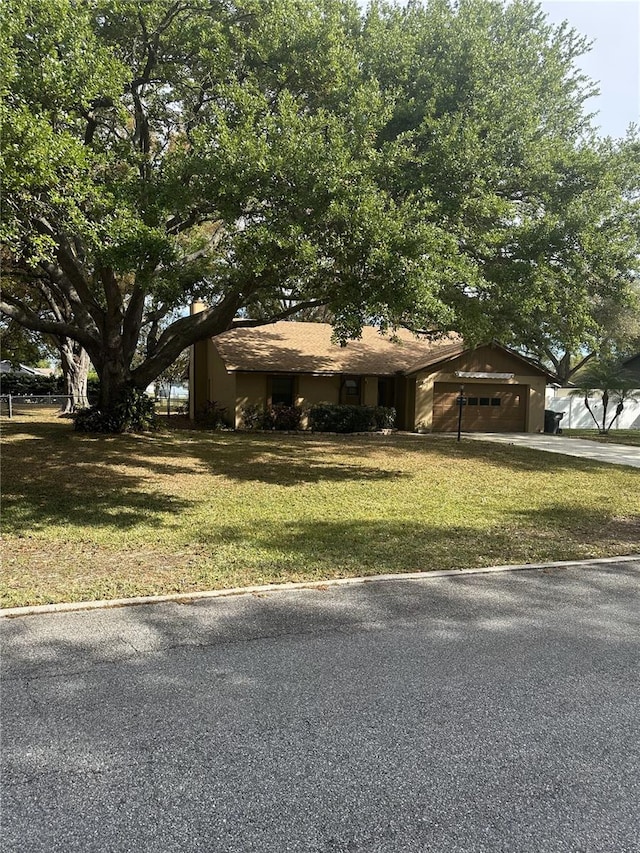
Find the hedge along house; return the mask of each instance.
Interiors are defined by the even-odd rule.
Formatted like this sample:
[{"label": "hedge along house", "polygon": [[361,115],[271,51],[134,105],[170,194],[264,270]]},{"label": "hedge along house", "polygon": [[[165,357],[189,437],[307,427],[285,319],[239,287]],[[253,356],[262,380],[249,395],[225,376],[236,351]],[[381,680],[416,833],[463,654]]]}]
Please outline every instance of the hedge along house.
[{"label": "hedge along house", "polygon": [[464,384],[465,401],[462,427],[464,431],[511,431],[538,432],[543,430],[545,390],[550,374],[533,362],[496,343],[469,349],[457,335],[434,341],[418,338],[404,329],[385,336],[373,327],[364,327],[361,338],[342,346],[332,339],[332,328],[329,324],[285,321],[263,326],[236,328],[193,346],[190,377],[190,412],[192,419],[210,403],[225,407],[230,427],[243,428],[243,411],[247,406],[294,405],[305,407],[318,403],[393,406],[397,411],[396,426],[409,431],[453,431],[457,428],[458,408],[456,401]]}]

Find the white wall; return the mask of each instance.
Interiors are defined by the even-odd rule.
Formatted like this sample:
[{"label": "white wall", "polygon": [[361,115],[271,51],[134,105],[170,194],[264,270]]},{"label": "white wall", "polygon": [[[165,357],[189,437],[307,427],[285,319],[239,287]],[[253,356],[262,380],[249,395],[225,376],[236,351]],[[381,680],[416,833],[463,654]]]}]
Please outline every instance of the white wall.
[{"label": "white wall", "polygon": [[[570,393],[576,389],[562,388],[547,388],[546,395],[546,409],[565,413],[560,423],[561,429],[595,429],[595,425],[585,406],[583,396],[574,396]],[[612,427],[612,432],[618,429],[640,429],[640,399],[625,401],[623,411]],[[602,406],[601,398],[597,396],[589,399],[590,406],[601,424]],[[615,412],[617,400],[609,404],[607,415],[607,426]]]}]

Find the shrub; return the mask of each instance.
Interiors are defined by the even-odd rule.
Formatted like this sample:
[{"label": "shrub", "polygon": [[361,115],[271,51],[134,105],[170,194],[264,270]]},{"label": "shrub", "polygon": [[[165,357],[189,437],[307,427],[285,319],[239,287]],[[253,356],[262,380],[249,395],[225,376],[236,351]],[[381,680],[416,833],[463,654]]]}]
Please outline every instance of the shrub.
[{"label": "shrub", "polygon": [[264,413],[263,422],[263,429],[281,430],[281,431],[296,430],[300,429],[302,414],[302,409],[297,406],[289,406],[282,404],[278,404],[274,406],[268,406]]},{"label": "shrub", "polygon": [[106,412],[101,410],[96,406],[79,410],[74,417],[74,427],[77,432],[115,433],[132,432],[142,432],[154,429],[157,425],[154,400],[138,390],[131,389],[123,401],[111,410]]},{"label": "shrub", "polygon": [[388,407],[378,406],[374,408],[374,421],[376,430],[392,429],[395,427],[396,419],[396,409],[393,407]]},{"label": "shrub", "polygon": [[1,375],[0,384],[2,394],[45,396],[43,395],[65,393],[63,386],[63,381],[61,377],[42,376],[22,374],[18,372],[10,372]]},{"label": "shrub", "polygon": [[268,430],[287,431],[300,429],[302,416],[302,409],[297,406],[288,406],[280,403],[274,406],[268,406],[264,409],[258,405],[251,404],[245,406],[242,411],[242,423],[244,428],[248,430]]},{"label": "shrub", "polygon": [[[13,371],[1,374],[0,383],[1,394],[28,396],[65,395],[67,391],[63,376],[50,376],[28,375]],[[99,391],[99,382],[97,378],[89,376],[87,384],[87,391],[89,395],[97,395]]]},{"label": "shrub", "polygon": [[348,405],[324,404],[312,405],[309,411],[309,420],[310,426],[314,431],[344,433],[371,431],[392,428],[395,422],[395,412],[394,408]]},{"label": "shrub", "polygon": [[232,428],[227,408],[219,404],[215,401],[207,401],[204,407],[195,413],[195,421],[204,427],[215,430],[226,429]]},{"label": "shrub", "polygon": [[262,407],[256,404],[246,404],[241,411],[241,420],[243,428],[247,430],[253,430],[262,429],[264,413]]}]

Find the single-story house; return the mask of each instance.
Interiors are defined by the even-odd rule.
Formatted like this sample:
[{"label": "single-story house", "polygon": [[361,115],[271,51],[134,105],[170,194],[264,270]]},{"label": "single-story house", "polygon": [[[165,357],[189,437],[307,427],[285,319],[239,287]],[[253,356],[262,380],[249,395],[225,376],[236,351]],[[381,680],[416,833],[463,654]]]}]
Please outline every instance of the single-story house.
[{"label": "single-story house", "polygon": [[12,364],[9,360],[2,360],[0,363],[0,374],[10,373],[28,376],[50,377],[54,375],[55,371],[51,368],[36,368],[20,363],[16,365]]},{"label": "single-story house", "polygon": [[281,321],[270,325],[236,328],[193,346],[190,373],[190,406],[191,418],[213,401],[226,409],[231,427],[243,428],[242,412],[246,406],[290,405],[307,406],[317,403],[394,406],[397,412],[396,426],[406,431],[456,431],[460,390],[464,385],[463,431],[506,431],[541,432],[544,427],[545,389],[551,375],[540,365],[495,342],[469,349],[458,335],[432,340],[417,337],[404,329],[385,335],[372,327],[364,327],[361,338],[342,346],[332,338],[332,326],[322,323]]}]

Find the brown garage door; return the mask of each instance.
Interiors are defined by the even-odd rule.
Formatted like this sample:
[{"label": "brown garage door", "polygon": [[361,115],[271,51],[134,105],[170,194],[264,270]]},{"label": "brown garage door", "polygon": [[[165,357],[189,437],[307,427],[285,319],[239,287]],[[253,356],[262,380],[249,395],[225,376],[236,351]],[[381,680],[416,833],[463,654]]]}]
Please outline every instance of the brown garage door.
[{"label": "brown garage door", "polygon": [[[528,385],[473,384],[465,387],[466,404],[463,408],[462,423],[462,431],[497,432],[511,432],[526,431],[526,406],[528,394]],[[433,431],[453,432],[457,430],[458,418],[458,407],[456,403],[460,386],[453,383],[435,383],[434,388],[433,419]]]}]

